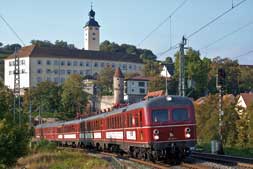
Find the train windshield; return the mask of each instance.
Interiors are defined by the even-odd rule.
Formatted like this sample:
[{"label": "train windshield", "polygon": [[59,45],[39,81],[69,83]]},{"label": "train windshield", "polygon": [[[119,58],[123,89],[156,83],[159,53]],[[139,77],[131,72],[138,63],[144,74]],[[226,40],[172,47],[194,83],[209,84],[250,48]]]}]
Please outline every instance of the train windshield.
[{"label": "train windshield", "polygon": [[167,122],[169,119],[168,112],[169,111],[165,109],[163,110],[153,110],[152,113],[152,121],[156,123],[159,122]]},{"label": "train windshield", "polygon": [[174,121],[188,121],[189,119],[189,115],[187,109],[174,109],[172,112],[172,117]]}]

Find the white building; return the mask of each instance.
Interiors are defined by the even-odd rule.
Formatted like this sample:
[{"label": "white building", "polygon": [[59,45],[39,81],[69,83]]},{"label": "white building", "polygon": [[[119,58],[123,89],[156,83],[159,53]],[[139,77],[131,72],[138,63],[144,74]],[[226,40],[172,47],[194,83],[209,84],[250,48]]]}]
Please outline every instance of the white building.
[{"label": "white building", "polygon": [[[143,64],[139,57],[133,55],[129,55],[118,53],[105,52],[99,51],[81,50],[73,49],[51,48],[40,47],[33,45],[21,48],[17,54],[20,58],[20,88],[26,88],[32,86],[36,86],[37,83],[44,81],[50,81],[58,83],[62,83],[70,74],[79,74],[83,76],[90,75],[92,76],[97,74],[106,67],[110,67],[115,68],[120,67],[123,73],[136,73],[142,74]],[[5,59],[5,85],[12,89],[14,85],[14,55],[11,55]]]},{"label": "white building", "polygon": [[[137,73],[142,74],[142,72],[144,65],[142,61],[138,56],[134,55],[130,55],[123,53],[116,53],[99,51],[99,24],[95,20],[95,13],[92,9],[89,13],[90,18],[84,27],[85,39],[85,50],[41,47],[33,45],[27,46],[20,49],[17,54],[20,58],[20,88],[26,88],[32,86],[36,86],[37,83],[44,81],[50,81],[55,82],[59,84],[63,82],[71,74],[79,74],[83,76],[89,75],[93,76],[97,74],[106,67],[110,67],[114,69],[118,67],[121,69],[122,73]],[[5,78],[4,81],[5,85],[12,89],[14,88],[14,62],[15,58],[14,55],[9,55],[4,61]]]},{"label": "white building", "polygon": [[129,102],[129,103],[133,103],[141,101],[145,97],[148,92],[148,86],[149,78],[145,77],[137,76],[138,77],[134,77],[126,79],[125,82],[125,100]]}]

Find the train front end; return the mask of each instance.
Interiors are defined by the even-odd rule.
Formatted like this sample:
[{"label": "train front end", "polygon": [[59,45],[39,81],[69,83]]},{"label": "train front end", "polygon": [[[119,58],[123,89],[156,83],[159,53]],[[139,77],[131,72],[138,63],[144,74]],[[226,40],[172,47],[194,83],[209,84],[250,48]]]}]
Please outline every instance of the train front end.
[{"label": "train front end", "polygon": [[152,152],[152,156],[156,159],[161,158],[171,159],[180,161],[186,156],[190,154],[191,149],[195,147],[196,141],[196,123],[195,118],[194,107],[191,100],[185,97],[175,96],[165,96],[163,97],[158,97],[149,102],[147,109],[147,120],[149,123],[149,132],[148,138]]}]

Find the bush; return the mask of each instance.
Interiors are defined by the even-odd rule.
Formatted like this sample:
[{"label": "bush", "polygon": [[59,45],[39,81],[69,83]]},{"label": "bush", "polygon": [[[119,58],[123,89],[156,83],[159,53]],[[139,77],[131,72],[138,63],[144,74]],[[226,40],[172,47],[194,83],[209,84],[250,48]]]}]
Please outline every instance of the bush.
[{"label": "bush", "polygon": [[42,140],[38,142],[34,145],[34,150],[37,151],[48,151],[52,152],[52,151],[56,150],[57,145],[55,144],[57,143],[46,141],[48,140]]},{"label": "bush", "polygon": [[9,166],[7,167],[14,165],[18,158],[27,154],[29,150],[30,137],[29,135],[30,131],[27,126],[22,126],[20,127],[15,123],[11,120],[10,120],[2,119],[4,120],[0,120],[0,166]]}]

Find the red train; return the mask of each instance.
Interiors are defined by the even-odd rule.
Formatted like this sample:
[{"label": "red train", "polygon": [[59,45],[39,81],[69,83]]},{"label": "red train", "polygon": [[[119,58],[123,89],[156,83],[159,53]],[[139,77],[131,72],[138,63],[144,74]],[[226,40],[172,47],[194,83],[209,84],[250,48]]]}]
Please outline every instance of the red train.
[{"label": "red train", "polygon": [[62,145],[68,145],[84,147],[91,147],[96,148],[99,150],[108,150],[121,153],[126,152],[136,158],[142,158],[151,160],[155,160],[161,158],[181,160],[190,153],[190,148],[195,146],[196,142],[196,126],[194,108],[191,100],[185,97],[175,96],[162,96],[153,98],[137,103],[105,113],[81,119],[71,121],[42,124],[35,127],[35,135],[37,139],[44,139],[55,142]]}]

